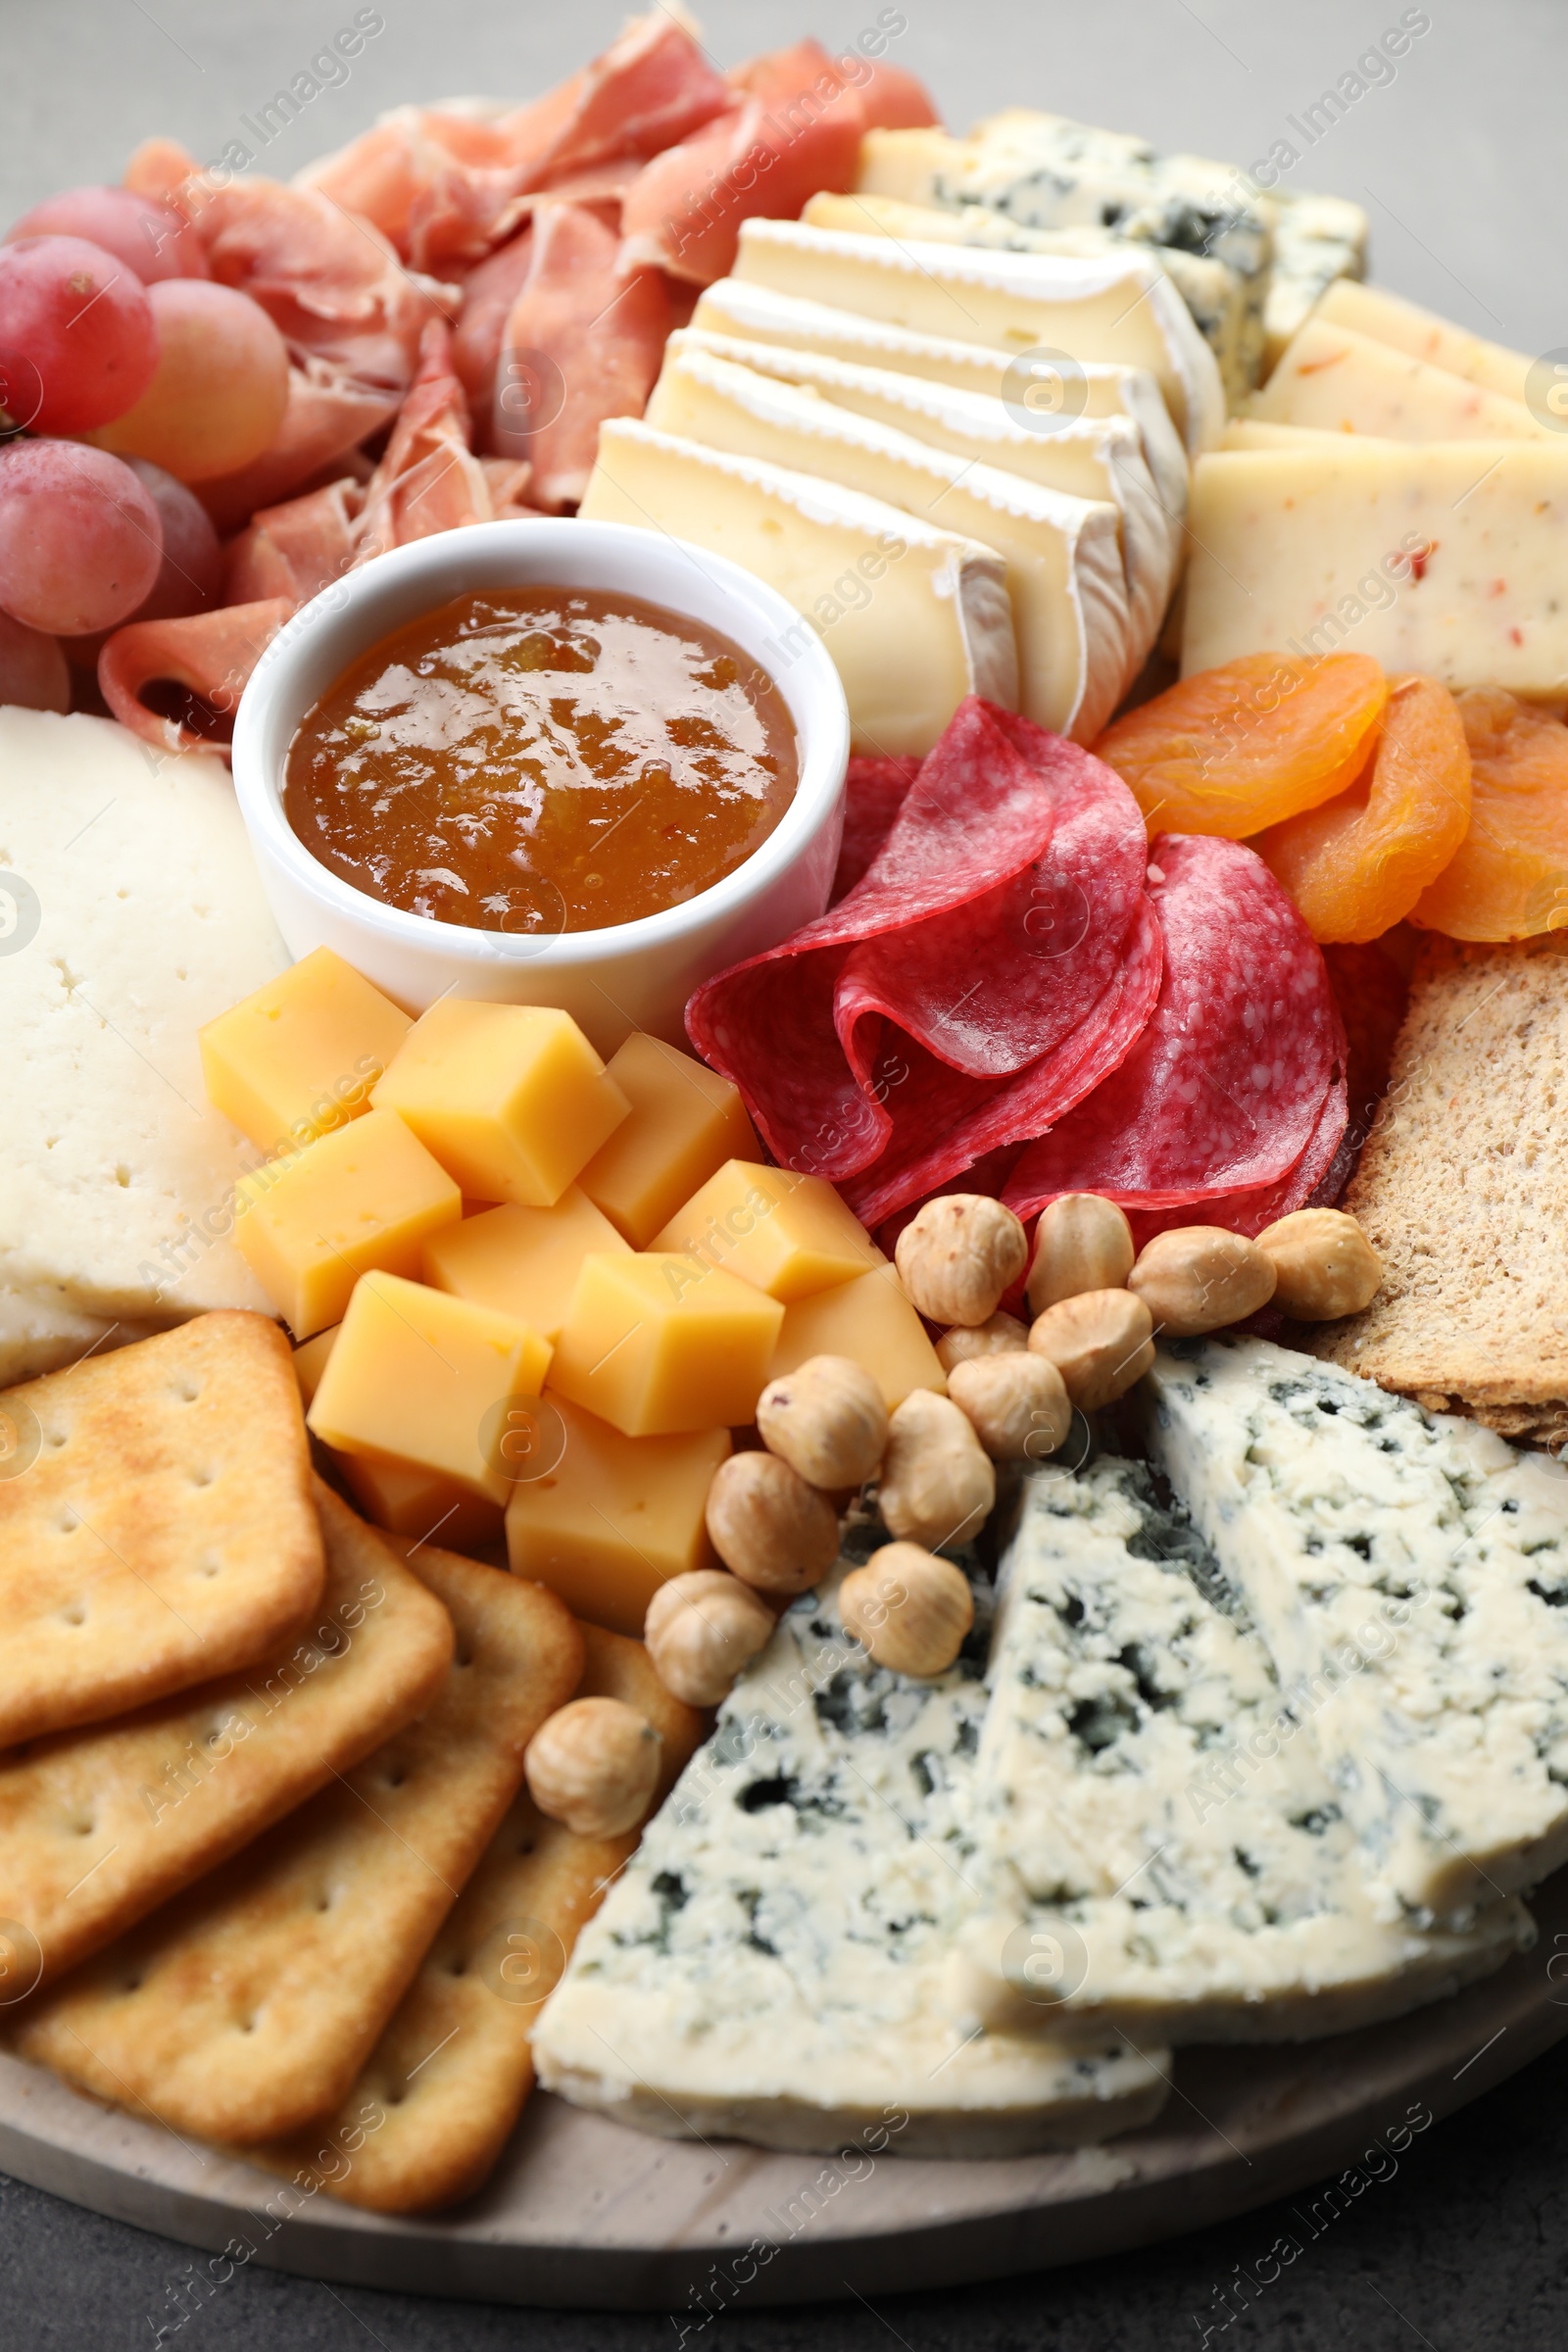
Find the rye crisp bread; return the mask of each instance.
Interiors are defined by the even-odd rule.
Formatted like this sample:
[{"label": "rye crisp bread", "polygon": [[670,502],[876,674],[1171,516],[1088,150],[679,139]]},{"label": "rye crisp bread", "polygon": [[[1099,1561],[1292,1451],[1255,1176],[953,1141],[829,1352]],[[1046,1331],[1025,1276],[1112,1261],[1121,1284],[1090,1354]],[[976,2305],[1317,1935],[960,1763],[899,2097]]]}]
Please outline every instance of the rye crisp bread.
[{"label": "rye crisp bread", "polygon": [[[389,2213],[436,2210],[467,2198],[483,2183],[503,2151],[533,2085],[532,2032],[541,2008],[563,1972],[578,1935],[639,1840],[635,1833],[612,1839],[587,1839],[544,1818],[522,1791],[431,1948],[400,2007],[341,2107],[316,2131],[249,2152],[253,2160],[366,2209]],[[662,1800],[707,1730],[709,1719],[673,1698],[659,1681],[643,1643],[584,1623],[585,1666],[576,1695],[611,1695],[640,1708],[662,1734],[664,1752],[655,1804]]]},{"label": "rye crisp bread", "polygon": [[573,1619],[556,1594],[441,1550],[421,1549],[416,1570],[452,1616],[457,1650],[441,1690],[425,1712],[220,1868],[23,2009],[14,2046],[101,2098],[154,2112],[174,2132],[240,2144],[292,2132],[342,2101],[521,1784],[524,1748],[541,1722],[569,1696],[581,1674],[582,1642]]},{"label": "rye crisp bread", "polygon": [[183,1326],[0,1394],[0,1749],[53,1731],[106,1720],[258,1661],[317,1604],[323,1581],[322,1543],[312,1500],[309,1446],[288,1347],[276,1325],[250,1311],[215,1311]]},{"label": "rye crisp bread", "polygon": [[426,1707],[439,1690],[454,1653],[452,1624],[443,1606],[378,1537],[318,1480],[313,1489],[326,1549],[326,1578],[318,1607],[264,1662],[106,1726],[52,1736],[0,1756],[0,1917],[14,1945],[18,1993],[57,1980],[219,1864],[340,1773],[347,1772]]}]

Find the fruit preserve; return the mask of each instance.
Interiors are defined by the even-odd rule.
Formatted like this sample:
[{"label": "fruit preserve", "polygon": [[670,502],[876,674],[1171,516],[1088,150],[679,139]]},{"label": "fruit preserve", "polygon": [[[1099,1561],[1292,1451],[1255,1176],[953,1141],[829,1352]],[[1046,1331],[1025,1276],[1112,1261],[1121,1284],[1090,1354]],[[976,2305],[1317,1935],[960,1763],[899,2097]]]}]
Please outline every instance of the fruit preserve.
[{"label": "fruit preserve", "polygon": [[790,804],[799,778],[794,727],[775,683],[723,636],[704,624],[620,593],[535,587],[468,593],[403,626],[357,659],[303,719],[288,754],[283,808],[296,835],[323,865],[371,898],[438,920],[510,934],[556,933],[622,924],[681,904],[719,881],[766,840]]}]

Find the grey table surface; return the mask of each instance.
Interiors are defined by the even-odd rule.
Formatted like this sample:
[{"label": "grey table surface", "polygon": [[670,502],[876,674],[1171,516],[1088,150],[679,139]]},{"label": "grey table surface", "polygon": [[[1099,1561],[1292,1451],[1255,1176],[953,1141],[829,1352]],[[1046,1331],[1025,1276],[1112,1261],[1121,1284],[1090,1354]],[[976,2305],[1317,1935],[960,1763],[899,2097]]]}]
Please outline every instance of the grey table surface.
[{"label": "grey table surface", "polygon": [[[1298,154],[1280,183],[1352,196],[1372,214],[1376,278],[1531,355],[1568,344],[1568,273],[1561,229],[1568,12],[1562,0],[909,0],[890,11],[877,0],[710,0],[705,36],[722,64],[810,32],[838,47],[875,24],[899,27],[887,54],[925,76],[952,125],[1010,104],[1031,104],[1248,165],[1283,141]],[[744,2305],[684,2337],[703,2352],[789,2352],[903,2344],[907,2352],[1139,2352],[1203,2342],[1385,2352],[1529,2352],[1561,2345],[1568,2326],[1568,2045],[1431,2132],[1316,2237],[1283,2205],[1134,2257],[950,2293],[776,2312]],[[369,2343],[397,2352],[525,2344],[542,2352],[681,2351],[681,2325],[662,2316],[527,2313],[338,2289],[252,2269],[193,2305],[182,2248],[7,2181],[0,2184],[0,2352],[104,2352],[177,2340],[181,2352],[333,2352]],[[0,220],[74,181],[117,178],[132,146],[154,132],[180,137],[204,160],[217,155],[355,12],[354,0],[0,0]],[[383,24],[338,86],[325,88],[257,156],[254,169],[282,177],[353,135],[389,105],[462,93],[530,96],[601,47],[621,21],[621,1],[379,0]],[[1267,2288],[1238,2289],[1283,2234],[1302,2250]],[[1399,63],[1361,63],[1389,28],[1413,34]],[[1304,111],[1336,90],[1340,118],[1312,136]]]}]

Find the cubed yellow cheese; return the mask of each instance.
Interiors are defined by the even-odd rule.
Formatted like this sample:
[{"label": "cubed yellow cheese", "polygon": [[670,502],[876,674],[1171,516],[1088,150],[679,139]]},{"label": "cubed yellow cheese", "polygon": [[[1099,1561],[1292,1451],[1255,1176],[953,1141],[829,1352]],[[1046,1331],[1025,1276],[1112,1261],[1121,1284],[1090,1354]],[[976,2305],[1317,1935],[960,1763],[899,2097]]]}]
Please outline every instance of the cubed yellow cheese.
[{"label": "cubed yellow cheese", "polygon": [[730,1433],[721,1427],[684,1435],[630,1437],[568,1403],[560,1403],[562,1447],[552,1469],[514,1486],[505,1518],[512,1571],[551,1587],[575,1614],[621,1634],[640,1637],[649,1599],[662,1583],[678,1573],[719,1565],[705,1531],[705,1501],[713,1472],[730,1451]]},{"label": "cubed yellow cheese", "polygon": [[336,1339],[339,1326],[334,1324],[294,1349],[292,1361],[304,1407],[309,1409]]},{"label": "cubed yellow cheese", "polygon": [[696,1059],[646,1034],[636,1032],[624,1042],[607,1068],[631,1104],[630,1115],[581,1171],[580,1188],[636,1249],[644,1249],[679,1208],[727,1159],[755,1160],[760,1156],[760,1145],[737,1089]]},{"label": "cubed yellow cheese", "polygon": [[893,1265],[888,1265],[788,1307],[768,1375],[769,1380],[793,1371],[808,1358],[820,1354],[843,1355],[862,1365],[878,1383],[890,1410],[917,1388],[946,1394],[946,1377],[921,1319],[905,1295]]},{"label": "cubed yellow cheese", "polygon": [[629,1112],[629,1103],[573,1019],[556,1008],[447,1000],[438,1003],[419,1018],[374,1091],[375,1104],[397,1110],[472,1200],[551,1206]]},{"label": "cubed yellow cheese", "polygon": [[367,1516],[378,1527],[451,1550],[470,1551],[499,1542],[504,1530],[504,1514],[499,1503],[477,1496],[444,1476],[414,1465],[376,1456],[337,1454],[337,1471]]},{"label": "cubed yellow cheese", "polygon": [[199,1039],[204,1079],[210,1100],[257,1146],[274,1155],[298,1149],[368,1108],[371,1090],[397,1053],[412,1025],[409,1016],[330,949],[319,948],[201,1029]]},{"label": "cubed yellow cheese", "polygon": [[577,1186],[571,1185],[551,1208],[534,1208],[507,1202],[445,1228],[424,1246],[422,1270],[425,1283],[527,1321],[554,1345],[560,1335],[583,1261],[590,1252],[630,1254],[630,1246]]},{"label": "cubed yellow cheese", "polygon": [[510,1475],[503,1449],[515,1400],[537,1396],[550,1363],[550,1345],[526,1323],[394,1275],[370,1273],[357,1285],[307,1420],[317,1436],[343,1452],[380,1455],[441,1475],[479,1496],[504,1505],[510,1491]]},{"label": "cubed yellow cheese", "polygon": [[551,1387],[631,1438],[751,1423],[783,1320],[783,1309],[752,1286],[724,1273],[670,1254],[595,1254],[585,1260],[551,1369]]},{"label": "cubed yellow cheese", "polygon": [[657,1250],[689,1256],[697,1265],[720,1268],[786,1303],[828,1290],[887,1261],[830,1183],[820,1179],[732,1158],[671,1216],[652,1245]]},{"label": "cubed yellow cheese", "polygon": [[323,1137],[290,1158],[272,1160],[238,1183],[235,1240],[275,1307],[300,1341],[341,1320],[359,1276],[373,1269],[416,1275],[425,1238],[462,1215],[460,1188],[393,1111],[379,1109]]}]

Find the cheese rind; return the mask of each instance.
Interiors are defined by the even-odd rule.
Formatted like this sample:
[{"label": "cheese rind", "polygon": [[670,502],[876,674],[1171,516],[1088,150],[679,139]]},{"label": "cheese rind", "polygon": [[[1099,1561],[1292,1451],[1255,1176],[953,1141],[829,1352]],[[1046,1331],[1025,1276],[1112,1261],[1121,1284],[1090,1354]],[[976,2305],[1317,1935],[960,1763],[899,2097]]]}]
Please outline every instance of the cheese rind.
[{"label": "cheese rind", "polygon": [[993,549],[832,483],[768,463],[737,458],[622,417],[601,426],[598,459],[579,512],[583,517],[660,529],[700,549],[727,557],[768,582],[804,618],[770,653],[779,666],[796,658],[811,628],[823,639],[844,683],[856,747],[872,754],[925,756],[961,701],[972,692],[1010,710],[1018,706],[1018,662],[1004,563]]},{"label": "cheese rind", "polygon": [[1471,1424],[1434,1416],[1353,1375],[1257,1340],[1191,1342],[1156,1356],[1152,1375],[1152,1452],[1245,1599],[1272,1655],[1289,1703],[1304,1722],[1378,1883],[1411,1911],[1444,1919],[1539,1882],[1568,1855],[1568,1472]]},{"label": "cheese rind", "polygon": [[662,2135],[739,2134],[768,2147],[834,2150],[869,2127],[882,2127],[877,2148],[918,2155],[1004,2155],[1105,2138],[1152,2118],[1166,2094],[1164,2051],[1060,2051],[1032,2037],[981,2033],[966,2039],[943,2010],[941,1979],[958,1923],[970,1904],[967,1804],[984,1695],[982,1633],[945,1674],[916,1682],[876,1667],[841,1628],[834,1576],[821,1592],[795,1602],[722,1707],[714,1736],[693,1759],[577,1948],[534,2034],[541,2082],[573,2101]]},{"label": "cheese rind", "polygon": [[1489,391],[1419,357],[1394,349],[1319,313],[1308,318],[1281,357],[1266,386],[1248,404],[1247,415],[1261,421],[1331,431],[1365,433],[1397,441],[1549,440],[1550,428],[1537,421],[1523,402]]},{"label": "cheese rind", "polygon": [[[954,1993],[988,2021],[1061,2035],[1117,2029],[1178,2042],[1293,2040],[1348,2031],[1437,1998],[1499,1965],[1534,1936],[1517,1898],[1492,1904],[1474,1929],[1454,1935],[1380,1918],[1351,1830],[1301,1722],[1289,1711],[1265,1647],[1192,1526],[1157,1502],[1146,1466],[1105,1457],[1078,1476],[1035,1475],[1002,1573],[988,1713],[977,1764],[976,1876],[986,1886],[990,1916],[969,1929]],[[1031,1986],[1031,1962],[1054,1952],[1062,1958]]]}]

